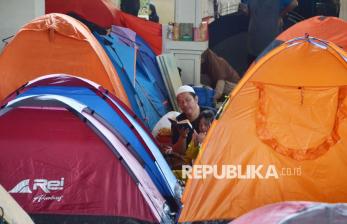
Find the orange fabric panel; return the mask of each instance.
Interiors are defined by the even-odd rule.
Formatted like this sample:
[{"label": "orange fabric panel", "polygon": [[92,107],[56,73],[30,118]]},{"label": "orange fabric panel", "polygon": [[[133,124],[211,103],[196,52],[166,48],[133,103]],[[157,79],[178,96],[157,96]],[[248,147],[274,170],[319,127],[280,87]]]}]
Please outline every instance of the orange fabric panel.
[{"label": "orange fabric panel", "polygon": [[2,100],[18,88],[27,82],[33,79],[43,75],[58,73],[63,73],[77,76],[85,78],[95,82],[107,88],[129,106],[128,99],[116,71],[107,55],[97,41],[86,27],[76,20],[68,16],[61,14],[49,14],[38,18],[23,27],[4,50],[0,56],[0,99]]},{"label": "orange fabric panel", "polygon": [[298,37],[305,36],[306,32],[310,36],[329,41],[334,43],[347,51],[347,22],[343,20],[336,17],[329,17],[317,16],[305,20],[298,23],[289,28],[278,36],[276,39],[280,40],[285,41]]},{"label": "orange fabric panel", "polygon": [[278,152],[282,154],[297,160],[316,159],[327,151],[340,139],[337,133],[340,117],[345,117],[343,113],[340,114],[338,110],[343,102],[339,102],[339,88],[335,87],[322,88],[298,87],[300,88],[265,85],[258,84],[259,93],[258,110],[256,119],[257,127],[257,135],[263,142]]},{"label": "orange fabric panel", "polygon": [[[179,221],[192,221],[232,219],[264,205],[278,202],[295,200],[304,201],[331,202],[347,202],[347,174],[341,170],[347,169],[347,119],[338,119],[337,132],[340,139],[329,147],[325,152],[312,159],[297,160],[278,152],[259,137],[257,130],[257,115],[259,111],[260,90],[258,85],[278,85],[269,91],[277,96],[276,101],[268,102],[276,106],[271,108],[272,125],[280,125],[281,129],[272,128],[271,132],[277,137],[282,138],[286,135],[292,139],[280,139],[281,143],[299,148],[303,146],[312,147],[320,144],[332,129],[337,109],[345,115],[347,102],[339,97],[344,96],[347,73],[346,63],[339,54],[345,54],[335,46],[329,44],[327,49],[320,48],[311,43],[307,39],[296,42],[295,46],[284,44],[270,52],[250,68],[247,73],[232,93],[228,103],[219,119],[214,122],[203,145],[195,165],[216,165],[220,170],[223,165],[238,165],[243,168],[242,173],[246,172],[247,165],[263,166],[261,173],[265,177],[266,168],[274,167],[278,174],[279,178],[271,177],[267,179],[217,179],[210,175],[205,179],[189,179],[182,200],[184,206]],[[318,96],[312,92],[307,92],[306,99],[312,106],[312,111],[308,107],[290,106],[293,100],[301,102],[301,95],[293,92],[286,93],[287,89],[295,87],[319,91]],[[287,118],[288,126],[276,115],[276,108],[284,115],[296,120],[292,123]],[[284,175],[286,170],[294,170],[300,168],[300,175]],[[313,141],[306,141],[310,133]],[[325,126],[320,134],[320,126]],[[293,135],[291,131],[301,132]],[[291,124],[296,128],[291,130]],[[293,138],[299,138],[296,143]],[[278,121],[283,124],[274,124]],[[314,62],[319,59],[319,63]]]},{"label": "orange fabric panel", "polygon": [[[285,43],[273,49],[257,61],[257,63],[254,63],[250,66],[245,74],[238,84],[234,89],[231,94],[230,96],[231,100],[249,80],[255,75],[256,71],[264,66],[270,59],[287,49],[289,43]],[[342,56],[347,59],[347,53],[343,50],[339,48],[334,44],[333,43],[329,43],[330,52],[333,51],[331,55],[337,56],[337,60],[341,63],[344,68],[345,66],[345,61],[339,57]],[[267,83],[278,84],[282,83],[281,81],[277,83],[272,81],[267,80]],[[333,85],[321,84],[321,83],[316,86],[331,86]],[[294,86],[297,86],[298,82],[294,81],[292,82]],[[331,71],[328,71],[329,76],[330,76],[335,73],[331,73]],[[303,74],[305,76],[297,77],[299,81],[300,79],[306,76]],[[287,67],[281,71],[287,70],[289,68]],[[324,67],[320,63],[319,66]],[[287,85],[291,85],[288,83],[284,84]],[[282,78],[286,78],[283,75]],[[276,80],[279,80],[278,76]],[[310,82],[310,86],[314,86],[311,84]],[[290,69],[292,68],[290,64]],[[301,66],[304,67],[308,67],[306,66]],[[343,80],[343,76],[342,74],[342,78]],[[331,81],[329,82],[333,82],[335,81]],[[307,49],[310,50],[310,48]],[[315,76],[318,77],[318,75]],[[295,56],[294,59],[295,61]],[[311,62],[312,64],[312,59]],[[300,62],[295,62],[298,63]],[[292,73],[295,74],[297,73]]]},{"label": "orange fabric panel", "polygon": [[321,87],[326,86],[338,86],[347,85],[347,81],[346,70],[347,66],[345,61],[337,53],[334,48],[328,48],[328,50],[324,50],[312,44],[307,42],[293,46],[283,45],[284,50],[274,54],[270,54],[269,59],[255,71],[250,80],[263,83],[287,86],[317,86]]}]

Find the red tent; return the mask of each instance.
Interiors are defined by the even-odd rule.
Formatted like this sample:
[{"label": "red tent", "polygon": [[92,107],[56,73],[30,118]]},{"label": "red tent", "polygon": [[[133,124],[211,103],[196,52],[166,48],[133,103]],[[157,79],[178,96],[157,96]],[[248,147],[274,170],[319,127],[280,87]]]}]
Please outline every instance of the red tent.
[{"label": "red tent", "polygon": [[143,166],[132,153],[122,139],[113,132],[98,114],[85,105],[73,99],[66,96],[47,94],[31,94],[11,100],[0,108],[0,150],[1,154],[0,169],[0,181],[6,189],[16,200],[34,219],[38,223],[87,223],[162,222],[168,221],[165,217],[164,211],[165,201]]},{"label": "red tent", "polygon": [[101,27],[106,28],[111,28],[111,25],[115,25],[124,27],[132,29],[134,31],[146,41],[157,55],[161,54],[162,50],[162,28],[160,24],[147,21],[131,15],[122,12],[116,8],[110,0],[46,0],[45,3],[46,9],[46,13],[54,13],[52,12],[68,14],[69,13],[74,13],[91,22]]}]

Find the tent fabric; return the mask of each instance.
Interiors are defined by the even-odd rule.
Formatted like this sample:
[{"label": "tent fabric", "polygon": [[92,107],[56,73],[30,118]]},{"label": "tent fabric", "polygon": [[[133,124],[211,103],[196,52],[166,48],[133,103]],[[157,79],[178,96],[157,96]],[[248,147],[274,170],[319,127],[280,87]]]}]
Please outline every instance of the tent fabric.
[{"label": "tent fabric", "polygon": [[129,28],[134,31],[146,41],[157,56],[162,53],[162,29],[161,24],[156,23],[139,18],[121,11],[115,7],[111,0],[97,0],[93,1],[87,0],[46,0],[45,3],[46,9],[46,13],[62,13],[66,14],[70,13],[74,13],[91,22],[103,28],[108,29],[113,25],[121,26],[127,28]]},{"label": "tent fabric", "polygon": [[49,14],[38,18],[23,26],[3,51],[0,57],[0,100],[1,100],[25,83],[39,76],[55,73],[66,73],[83,77],[101,84],[112,92],[126,104],[130,105],[120,80],[109,58],[93,35],[83,24],[68,16],[61,14]]},{"label": "tent fabric", "polygon": [[156,55],[143,38],[134,31],[130,29],[119,26],[112,25],[111,34],[115,35],[114,38],[119,40],[117,42],[122,42],[126,45],[136,47],[137,51],[137,57],[140,67],[144,67],[143,69],[153,77],[153,81],[157,82],[157,86],[163,95],[167,95],[167,90],[161,85],[165,85],[159,69],[158,65],[156,61]]},{"label": "tent fabric", "polygon": [[122,40],[123,41],[129,45],[134,44],[132,43],[136,42],[136,33],[133,31],[131,29],[118,26],[112,25],[111,32],[112,32],[118,35]]},{"label": "tent fabric", "polygon": [[[235,178],[216,179],[211,175],[203,179],[189,179],[182,200],[183,208],[179,221],[224,220],[233,219],[263,205],[284,201],[290,201],[347,202],[347,175],[339,171],[347,167],[346,155],[347,151],[346,119],[338,119],[340,113],[345,114],[346,100],[345,95],[337,95],[337,91],[343,94],[347,81],[346,53],[334,44],[323,42],[313,38],[299,38],[283,44],[270,52],[251,67],[243,78],[231,93],[230,98],[218,120],[213,123],[203,144],[195,165],[214,165],[218,167],[220,173],[224,165],[235,165],[241,174],[247,174],[250,165],[261,166],[260,172],[262,176],[245,176],[239,175]],[[281,153],[279,144],[272,144],[261,138],[270,136],[278,142],[287,148],[287,153]],[[329,141],[331,134],[337,134],[339,141]],[[318,146],[327,140],[330,145],[325,145],[323,153]],[[266,176],[268,169],[275,170],[276,175]],[[267,132],[260,133],[259,129],[260,125],[265,125]],[[265,96],[261,96],[259,86],[265,87]],[[262,109],[266,110],[261,118]],[[342,174],[336,179],[336,173]],[[289,169],[291,174],[286,176]],[[292,156],[294,153],[300,157]]]},{"label": "tent fabric", "polygon": [[141,19],[132,15],[122,12],[115,17],[114,24],[115,25],[129,28],[134,31],[148,44],[155,53],[157,55],[161,54],[162,52],[162,26],[161,24]]},{"label": "tent fabric", "polygon": [[157,85],[157,87],[160,91],[163,96],[168,97],[168,94],[164,84],[164,81],[156,59],[156,55],[157,56],[141,36],[137,35],[136,36],[136,46],[138,46],[139,52],[139,61],[141,62],[140,67],[142,64],[144,70],[147,70],[147,73],[150,73],[153,77]]},{"label": "tent fabric", "polygon": [[337,224],[342,224],[347,222],[347,204],[331,204],[308,202],[292,202],[285,202],[277,203],[261,207],[250,212],[229,223],[231,224],[247,224],[251,223],[266,224],[285,224],[296,223],[307,224],[311,223],[320,224],[332,223]]},{"label": "tent fabric", "polygon": [[[0,178],[5,187],[29,214],[75,215],[117,217],[124,217],[134,221],[157,222],[168,220],[163,209],[166,201],[161,195],[145,170],[139,162],[116,135],[99,119],[96,113],[86,106],[68,97],[47,94],[45,95],[30,95],[17,98],[7,103],[0,111],[0,140],[4,156],[2,157]],[[98,221],[102,224],[102,218]]]},{"label": "tent fabric", "polygon": [[135,154],[148,173],[158,189],[172,207],[176,211],[179,206],[174,192],[177,184],[177,181],[162,155],[156,143],[141,124],[139,120],[134,118],[135,115],[119,100],[115,97],[110,95],[103,91],[102,87],[88,80],[84,80],[80,78],[67,75],[60,75],[59,74],[41,77],[30,82],[7,99],[4,103],[19,96],[51,94],[68,97],[84,104],[94,111],[113,128],[118,137],[122,139],[123,143],[127,145],[127,148]]},{"label": "tent fabric", "polygon": [[45,0],[45,6],[46,14],[53,13],[63,13],[65,14],[73,12],[86,19],[87,19],[101,27],[105,28],[109,28],[113,24],[113,20],[116,15],[119,11],[115,9],[112,2],[107,0],[99,0],[95,1],[83,0],[63,1],[55,0]]},{"label": "tent fabric", "polygon": [[284,42],[297,37],[307,34],[310,36],[329,41],[334,43],[340,47],[346,50],[347,48],[347,22],[343,20],[336,17],[316,16],[305,20],[298,23],[281,33],[276,39],[280,40]]},{"label": "tent fabric", "polygon": [[[287,88],[268,85],[258,85],[259,97],[258,111],[256,116],[257,128],[257,134],[260,139],[279,153],[297,160],[316,159],[325,153],[341,139],[338,133],[339,124],[346,116],[344,109],[344,101],[338,102],[338,99],[344,99],[346,90],[337,87],[323,88],[312,88],[308,87],[300,90],[296,88]],[[296,136],[296,133],[300,133],[300,138],[290,138],[287,136]],[[290,124],[290,129],[285,128]],[[324,117],[318,116],[324,113]],[[302,149],[305,149],[305,153],[302,153]],[[299,98],[301,102],[297,104]],[[342,111],[337,109],[342,107]]]},{"label": "tent fabric", "polygon": [[[112,32],[108,35],[102,35],[95,33],[94,34],[109,56],[115,67],[120,77],[131,104],[134,111],[142,120],[151,131],[158,120],[170,110],[170,105],[167,92],[156,61],[154,53],[146,45],[140,37],[136,37],[135,42],[131,41],[133,35],[126,29],[123,34],[119,34]],[[126,35],[130,33],[129,36]]]},{"label": "tent fabric", "polygon": [[324,16],[315,16],[302,21],[292,26],[280,34],[262,53],[259,57],[260,58],[271,50],[283,43],[292,39],[306,35],[331,42],[337,45],[341,48],[345,50],[347,49],[347,22],[343,20],[336,17]]}]

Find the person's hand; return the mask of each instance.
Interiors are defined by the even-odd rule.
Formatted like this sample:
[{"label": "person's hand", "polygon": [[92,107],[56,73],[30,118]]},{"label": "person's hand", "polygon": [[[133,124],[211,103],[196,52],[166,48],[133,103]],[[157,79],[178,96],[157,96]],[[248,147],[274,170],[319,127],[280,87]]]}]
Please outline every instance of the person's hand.
[{"label": "person's hand", "polygon": [[199,144],[198,140],[199,136],[199,134],[194,130],[192,137],[192,140],[195,146]]},{"label": "person's hand", "polygon": [[249,12],[247,4],[243,3],[239,3],[238,11],[246,15],[249,15]]},{"label": "person's hand", "polygon": [[173,148],[171,146],[165,145],[162,147],[162,151],[163,150],[165,154],[172,154],[173,152]]},{"label": "person's hand", "polygon": [[199,133],[197,137],[197,141],[200,145],[202,143],[205,138],[207,133],[205,132],[201,133]]},{"label": "person's hand", "polygon": [[180,129],[178,130],[179,134],[179,137],[185,139],[187,138],[189,133],[189,129]]}]

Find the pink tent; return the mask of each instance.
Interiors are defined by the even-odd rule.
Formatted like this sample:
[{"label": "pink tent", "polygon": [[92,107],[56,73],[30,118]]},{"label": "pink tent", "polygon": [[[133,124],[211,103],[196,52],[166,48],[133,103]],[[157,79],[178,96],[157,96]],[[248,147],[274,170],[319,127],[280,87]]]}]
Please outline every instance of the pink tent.
[{"label": "pink tent", "polygon": [[325,224],[329,223],[334,224],[343,224],[347,223],[347,204],[329,204],[325,203],[305,202],[294,202],[285,202],[277,203],[261,207],[250,212],[229,223],[232,224],[254,224],[252,223],[261,224]]}]

